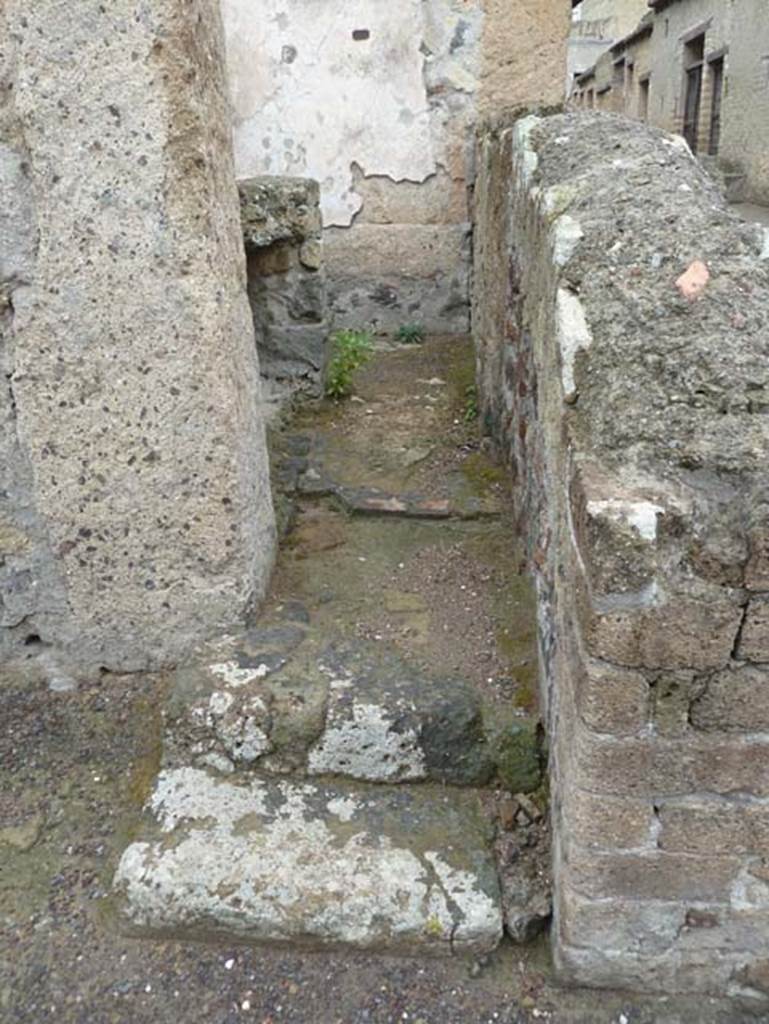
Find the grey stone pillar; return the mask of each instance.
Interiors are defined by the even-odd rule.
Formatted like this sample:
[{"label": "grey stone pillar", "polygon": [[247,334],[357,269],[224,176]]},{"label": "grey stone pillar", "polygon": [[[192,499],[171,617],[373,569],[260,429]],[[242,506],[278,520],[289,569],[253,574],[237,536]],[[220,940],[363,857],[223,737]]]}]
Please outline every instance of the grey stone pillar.
[{"label": "grey stone pillar", "polygon": [[5,0],[0,19],[0,240],[0,354],[4,373],[0,415],[0,585],[2,589],[0,657],[33,636],[81,665],[126,670],[173,664],[199,639],[236,621],[264,591],[273,556],[274,531],[253,331],[245,289],[245,264],[233,167],[220,18],[217,0],[82,0],[65,5],[56,0]]}]

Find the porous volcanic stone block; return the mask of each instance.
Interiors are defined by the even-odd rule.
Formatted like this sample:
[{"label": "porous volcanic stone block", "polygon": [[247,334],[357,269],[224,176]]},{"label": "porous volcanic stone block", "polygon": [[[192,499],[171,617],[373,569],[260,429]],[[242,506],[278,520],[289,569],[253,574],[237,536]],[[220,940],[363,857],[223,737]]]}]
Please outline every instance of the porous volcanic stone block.
[{"label": "porous volcanic stone block", "polygon": [[573,849],[568,853],[573,889],[592,899],[608,899],[717,901],[728,899],[731,886],[739,872],[740,862],[737,856],[703,856],[670,854],[657,851],[640,854],[625,852],[600,853],[595,851],[578,851]]},{"label": "porous volcanic stone block", "polygon": [[578,678],[576,701],[579,712],[587,724],[598,732],[620,735],[630,735],[640,733],[648,724],[650,701],[650,687],[644,676],[640,673],[602,662],[586,659]]},{"label": "porous volcanic stone block", "polygon": [[311,179],[275,176],[243,180],[239,184],[243,237],[247,255],[248,292],[263,377],[317,392],[325,362],[330,323],[328,316],[325,273],[323,268],[319,185]]},{"label": "porous volcanic stone block", "polygon": [[744,665],[714,674],[704,682],[702,692],[692,703],[690,715],[692,724],[695,728],[711,732],[743,732],[754,733],[769,732],[769,668]]},{"label": "porous volcanic stone block", "polygon": [[[13,315],[6,323],[13,362],[4,368],[13,388],[14,416],[6,422],[31,470],[24,514],[35,513],[57,567],[63,600],[38,623],[36,609],[28,608],[27,632],[67,652],[75,664],[129,670],[173,664],[199,640],[236,621],[265,589],[273,557],[274,529],[260,402],[258,365],[245,290],[245,265],[234,171],[219,8],[213,0],[155,0],[141,17],[129,0],[106,4],[8,1],[0,14],[0,30],[9,100],[0,117],[26,173],[11,184],[34,225],[36,246],[23,274],[11,283]],[[25,245],[20,221],[11,244]],[[49,582],[40,576],[34,588],[44,596]]]},{"label": "porous volcanic stone block", "polygon": [[585,615],[585,644],[593,656],[624,666],[652,669],[693,669],[704,670],[724,667],[730,658],[742,618],[738,593],[730,594],[714,587],[710,593],[683,593],[671,594],[667,600],[640,607],[624,607],[620,604],[595,604]]},{"label": "porous volcanic stone block", "polygon": [[588,792],[572,786],[564,787],[561,812],[564,828],[568,828],[570,836],[581,846],[603,849],[634,849],[655,847],[656,822],[652,800],[632,800]]},{"label": "porous volcanic stone block", "polygon": [[737,651],[737,658],[755,662],[769,662],[769,597],[754,597],[748,605]]},{"label": "porous volcanic stone block", "polygon": [[244,243],[247,250],[263,249],[278,242],[290,242],[299,244],[319,236],[321,229],[320,206],[320,191],[318,182],[308,178],[280,176],[263,176],[239,180],[238,185]]},{"label": "porous volcanic stone block", "polygon": [[723,794],[739,790],[760,797],[769,796],[769,743],[761,737],[712,736],[694,731],[688,736],[674,739],[657,738],[652,735],[639,738],[614,738],[577,729],[569,739],[575,760],[570,768],[571,777],[577,786],[596,793],[640,799],[651,799],[665,795],[680,795],[705,791]]},{"label": "porous volcanic stone block", "polygon": [[659,805],[658,815],[661,827],[659,838],[659,847],[670,852],[709,854],[723,854],[746,853],[761,855],[769,848],[769,808],[763,803],[748,801],[735,797],[691,797],[677,800],[664,801]]}]

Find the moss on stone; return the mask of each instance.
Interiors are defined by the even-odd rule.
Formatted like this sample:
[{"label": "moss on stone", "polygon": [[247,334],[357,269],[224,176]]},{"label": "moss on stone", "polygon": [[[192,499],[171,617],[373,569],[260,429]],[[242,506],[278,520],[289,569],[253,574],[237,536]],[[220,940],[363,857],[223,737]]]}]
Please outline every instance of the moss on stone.
[{"label": "moss on stone", "polygon": [[461,465],[462,474],[470,485],[472,493],[479,497],[485,497],[495,485],[501,485],[505,483],[507,476],[503,468],[493,462],[483,453],[478,452],[469,455],[464,459]]},{"label": "moss on stone", "polygon": [[491,739],[498,775],[505,788],[514,793],[519,792],[530,793],[539,789],[542,784],[542,757],[538,722],[532,719],[512,720],[499,727],[492,735]]},{"label": "moss on stone", "polygon": [[142,753],[134,762],[129,778],[127,790],[129,802],[135,808],[143,807],[148,798],[161,767],[163,747],[163,722],[156,705],[147,700],[143,700],[138,703],[137,712],[138,716],[145,720],[145,735],[147,739]]},{"label": "moss on stone", "polygon": [[464,415],[469,391],[476,386],[476,373],[475,354],[472,346],[457,345],[449,352],[449,362],[445,370],[445,374],[449,387],[451,403],[454,414]]}]

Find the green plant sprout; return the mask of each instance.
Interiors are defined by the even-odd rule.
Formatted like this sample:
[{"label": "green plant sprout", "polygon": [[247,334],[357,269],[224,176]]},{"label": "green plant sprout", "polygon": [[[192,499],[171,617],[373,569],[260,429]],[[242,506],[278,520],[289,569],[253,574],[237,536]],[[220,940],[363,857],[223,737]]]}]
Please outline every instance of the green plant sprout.
[{"label": "green plant sprout", "polygon": [[415,323],[401,325],[395,336],[396,340],[404,344],[420,344],[424,339],[425,332],[421,324]]},{"label": "green plant sprout", "polygon": [[352,392],[353,374],[370,359],[373,351],[373,340],[369,331],[348,329],[334,332],[331,336],[332,352],[325,376],[325,395],[331,399],[338,400],[348,397]]}]

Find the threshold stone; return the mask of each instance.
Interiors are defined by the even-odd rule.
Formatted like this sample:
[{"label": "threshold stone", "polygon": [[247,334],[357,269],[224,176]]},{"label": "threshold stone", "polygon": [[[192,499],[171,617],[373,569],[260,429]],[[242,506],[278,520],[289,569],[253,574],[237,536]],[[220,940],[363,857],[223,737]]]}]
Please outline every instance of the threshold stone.
[{"label": "threshold stone", "polygon": [[446,954],[488,952],[498,944],[503,930],[499,886],[490,844],[489,826],[476,793],[428,786],[356,787],[252,778],[238,782],[204,770],[188,767],[161,772],[147,806],[140,838],[124,851],[114,881],[120,920],[129,932],[192,938],[224,936],[231,940],[386,951]]}]

